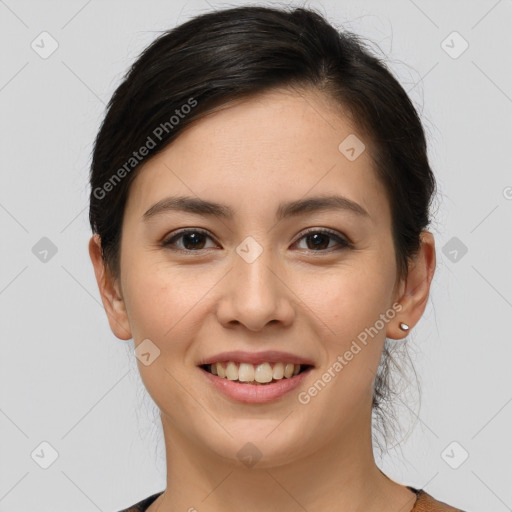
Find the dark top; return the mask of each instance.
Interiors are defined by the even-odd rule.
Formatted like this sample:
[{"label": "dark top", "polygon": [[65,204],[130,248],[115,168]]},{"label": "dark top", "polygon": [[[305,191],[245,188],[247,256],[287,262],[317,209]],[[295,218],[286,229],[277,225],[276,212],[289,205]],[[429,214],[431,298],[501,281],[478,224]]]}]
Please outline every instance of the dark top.
[{"label": "dark top", "polygon": [[[417,498],[414,507],[410,512],[465,512],[460,509],[452,507],[443,502],[437,501],[433,497],[423,490],[407,486],[407,488],[416,494]],[[150,496],[130,507],[119,512],[145,512],[150,505],[164,492],[160,492]]]},{"label": "dark top", "polygon": [[162,492],[157,493],[150,496],[130,507],[119,512],[145,512],[149,506],[150,505],[162,494],[163,494],[163,490]]}]

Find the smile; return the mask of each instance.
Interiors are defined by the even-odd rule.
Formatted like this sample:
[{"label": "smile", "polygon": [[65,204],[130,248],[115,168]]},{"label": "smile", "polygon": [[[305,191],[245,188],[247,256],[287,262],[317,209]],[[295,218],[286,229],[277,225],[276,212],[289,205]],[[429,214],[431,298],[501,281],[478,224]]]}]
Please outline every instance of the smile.
[{"label": "smile", "polygon": [[241,363],[230,361],[203,365],[202,368],[214,375],[227,380],[256,385],[265,385],[277,382],[283,379],[289,379],[308,369],[311,365],[305,365],[279,362],[275,363],[271,363],[267,362],[256,365],[248,363]]},{"label": "smile", "polygon": [[[232,366],[227,363],[214,363],[218,372],[218,364],[234,379],[230,380],[227,375],[222,377],[211,372],[211,364],[198,366],[200,370],[214,390],[218,391],[223,395],[233,401],[249,404],[259,404],[271,402],[290,396],[290,392],[300,385],[313,369],[311,365],[293,365],[292,375],[287,378],[285,373],[287,364],[282,363],[275,363],[272,369],[272,380],[265,383],[255,382],[254,377],[247,381],[240,381],[240,365],[242,369],[242,378],[248,378],[252,370],[256,376],[257,368],[268,363],[262,363],[255,368],[251,365],[244,377],[244,362],[239,365],[232,361]],[[273,376],[277,366],[277,377],[283,370],[283,377],[275,380]],[[268,368],[264,367],[263,372],[267,372],[268,379]],[[286,372],[290,374],[290,366]]]}]

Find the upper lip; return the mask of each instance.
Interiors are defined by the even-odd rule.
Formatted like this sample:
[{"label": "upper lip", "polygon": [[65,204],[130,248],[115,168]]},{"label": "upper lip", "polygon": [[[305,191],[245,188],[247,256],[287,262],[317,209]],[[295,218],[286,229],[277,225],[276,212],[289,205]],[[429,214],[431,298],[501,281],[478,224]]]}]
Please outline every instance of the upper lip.
[{"label": "upper lip", "polygon": [[223,352],[204,359],[198,364],[198,366],[220,362],[229,362],[229,361],[253,364],[261,364],[266,362],[273,363],[279,362],[314,366],[314,363],[310,359],[287,352],[270,350],[272,351],[251,352],[241,351],[233,351]]}]

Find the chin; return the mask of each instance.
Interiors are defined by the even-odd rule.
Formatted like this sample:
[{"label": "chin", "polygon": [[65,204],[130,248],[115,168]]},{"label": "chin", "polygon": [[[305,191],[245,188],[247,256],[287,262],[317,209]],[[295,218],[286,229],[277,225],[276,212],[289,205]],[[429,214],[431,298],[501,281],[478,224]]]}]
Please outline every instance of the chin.
[{"label": "chin", "polygon": [[[230,464],[251,469],[266,469],[286,465],[299,458],[304,456],[304,435],[299,435],[299,428],[295,436],[290,430],[290,424],[285,428],[280,429],[279,422],[260,420],[260,424],[257,428],[253,420],[244,419],[238,422],[223,425],[232,436],[221,434],[211,436],[211,432],[204,432],[203,438],[209,449]],[[297,450],[297,446],[301,446],[301,450]]]}]

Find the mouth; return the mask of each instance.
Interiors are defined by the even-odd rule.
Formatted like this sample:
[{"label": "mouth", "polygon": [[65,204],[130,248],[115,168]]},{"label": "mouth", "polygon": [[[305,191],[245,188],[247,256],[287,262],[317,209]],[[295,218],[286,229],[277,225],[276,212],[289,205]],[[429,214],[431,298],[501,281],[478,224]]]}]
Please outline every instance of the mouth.
[{"label": "mouth", "polygon": [[270,350],[258,352],[242,351],[238,350],[220,353],[199,361],[197,365],[210,387],[234,402],[249,404],[263,404],[280,400],[292,395],[292,391],[302,385],[315,368],[312,359],[308,359],[289,352]]},{"label": "mouth", "polygon": [[277,383],[281,381],[291,379],[312,369],[314,365],[308,364],[298,364],[282,362],[266,362],[258,364],[245,363],[234,361],[224,361],[215,363],[201,364],[200,368],[212,375],[224,380],[227,380],[241,384],[257,386],[266,386]]}]

